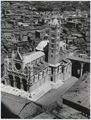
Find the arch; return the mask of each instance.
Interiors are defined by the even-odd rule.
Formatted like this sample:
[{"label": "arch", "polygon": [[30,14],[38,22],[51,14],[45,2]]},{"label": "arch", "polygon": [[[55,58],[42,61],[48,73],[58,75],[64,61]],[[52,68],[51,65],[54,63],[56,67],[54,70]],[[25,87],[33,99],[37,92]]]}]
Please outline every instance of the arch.
[{"label": "arch", "polygon": [[83,74],[87,72],[90,72],[90,67],[89,63],[85,63],[83,67]]},{"label": "arch", "polygon": [[5,81],[2,81],[3,84],[5,84]]},{"label": "arch", "polygon": [[9,74],[9,76],[8,74],[10,84],[13,88],[14,85],[13,76]]},{"label": "arch", "polygon": [[76,61],[72,61],[72,69],[71,73],[72,71],[72,76],[74,76],[78,78],[80,77],[80,74],[81,66],[80,62]]},{"label": "arch", "polygon": [[27,91],[27,80],[26,79],[22,79],[23,86],[25,91]]},{"label": "arch", "polygon": [[26,66],[24,69],[24,73],[27,74],[28,74],[28,68]]},{"label": "arch", "polygon": [[51,75],[51,81],[53,81],[53,77]]},{"label": "arch", "polygon": [[41,32],[35,31],[35,38],[40,38],[40,33]]},{"label": "arch", "polygon": [[16,76],[15,75],[16,87],[20,89],[20,78]]}]

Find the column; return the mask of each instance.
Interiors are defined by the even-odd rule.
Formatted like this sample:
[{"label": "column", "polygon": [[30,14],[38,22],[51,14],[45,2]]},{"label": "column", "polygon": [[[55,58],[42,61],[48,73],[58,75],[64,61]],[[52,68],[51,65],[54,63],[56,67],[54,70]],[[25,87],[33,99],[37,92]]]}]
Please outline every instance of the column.
[{"label": "column", "polygon": [[27,92],[31,92],[28,90],[30,90],[30,86],[28,82],[27,83]]},{"label": "column", "polygon": [[84,63],[79,63],[81,64],[81,68],[80,77],[82,77],[83,71],[83,69]]},{"label": "column", "polygon": [[9,77],[5,76],[5,85],[10,85]]},{"label": "column", "polygon": [[22,77],[20,77],[20,88],[24,90],[23,84]]},{"label": "column", "polygon": [[14,87],[17,87],[17,85],[16,81],[15,76],[13,76],[13,80],[14,84],[13,83]]}]

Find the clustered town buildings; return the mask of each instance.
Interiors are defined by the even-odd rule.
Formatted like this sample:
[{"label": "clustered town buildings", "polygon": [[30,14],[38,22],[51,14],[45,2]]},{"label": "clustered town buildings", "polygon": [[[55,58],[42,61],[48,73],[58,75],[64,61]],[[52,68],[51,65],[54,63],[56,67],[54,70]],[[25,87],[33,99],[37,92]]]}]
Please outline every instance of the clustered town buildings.
[{"label": "clustered town buildings", "polygon": [[[75,85],[62,98],[64,102],[68,100],[75,102],[70,98],[74,96],[76,102],[80,104],[83,103],[82,108],[86,102],[86,110],[83,110],[83,114],[87,109],[89,110],[89,106],[86,100],[89,101],[89,98],[87,94],[86,86],[89,86],[89,81],[90,61],[89,63],[90,57],[90,19],[90,15],[89,11],[77,9],[72,11],[61,11],[57,8],[54,8],[53,11],[49,10],[43,11],[38,11],[36,7],[26,2],[2,2],[1,5],[2,12],[1,15],[2,19],[1,20],[1,65],[2,89],[8,93],[23,97],[28,99],[34,101],[38,100],[42,96],[49,91],[55,89],[55,90],[64,84],[69,79],[73,80],[73,76],[79,79],[80,82],[78,87]],[[61,108],[68,110],[69,107],[65,106],[67,107]],[[81,101],[78,96],[83,96]],[[85,115],[90,116],[88,111]],[[12,89],[12,93],[8,88]],[[87,77],[86,79],[85,81],[85,77]],[[3,89],[6,87],[7,89]],[[69,113],[71,114],[71,110]],[[79,88],[81,87],[84,89]],[[69,118],[68,116],[65,117]],[[81,93],[80,90],[81,89]]]},{"label": "clustered town buildings", "polygon": [[[62,61],[63,56],[63,52],[67,50],[70,44],[77,45],[81,41],[82,43],[83,39],[83,38],[82,34],[74,32],[74,28],[78,28],[88,24],[89,26],[89,20],[87,23],[88,15],[86,11],[81,11],[78,9],[75,11],[65,11],[61,13],[55,9],[53,12],[48,11],[44,12],[37,12],[36,8],[30,7],[31,11],[29,13],[27,9],[25,10],[28,4],[24,4],[24,6],[21,6],[21,5],[17,3],[12,6],[14,7],[10,7],[10,4],[6,2],[7,3],[3,2],[2,5],[2,35],[1,34],[2,40],[2,47],[4,47],[2,50],[2,60],[3,62],[4,53],[6,56],[7,51],[4,51],[6,47],[5,44],[8,46],[6,50],[8,49],[8,56],[5,60],[4,65],[5,63],[5,71],[4,75],[6,79],[5,84],[10,84],[10,85],[15,87],[22,88],[26,91],[30,91],[30,87],[33,90],[47,81],[55,82],[60,79],[63,81],[70,77],[72,72],[71,71],[71,62],[67,59],[63,59]],[[88,28],[85,29],[88,30],[84,32],[88,33],[85,35],[85,39],[89,42],[89,35]],[[47,49],[48,49],[47,53],[45,53],[43,49],[43,44],[45,48],[45,46],[48,45]],[[89,56],[89,44],[85,48],[88,48],[86,51]],[[58,17],[55,20],[53,17],[56,13]],[[65,26],[68,26],[69,30],[65,29],[64,30]],[[72,30],[71,32],[69,27],[70,25],[73,31]],[[34,19],[31,19],[31,15],[32,17]],[[4,45],[4,41],[6,42]],[[17,47],[19,47],[18,51]],[[36,50],[35,52],[35,48],[36,46]],[[30,52],[30,54],[28,53],[26,52]],[[67,34],[64,33],[66,32]]]}]

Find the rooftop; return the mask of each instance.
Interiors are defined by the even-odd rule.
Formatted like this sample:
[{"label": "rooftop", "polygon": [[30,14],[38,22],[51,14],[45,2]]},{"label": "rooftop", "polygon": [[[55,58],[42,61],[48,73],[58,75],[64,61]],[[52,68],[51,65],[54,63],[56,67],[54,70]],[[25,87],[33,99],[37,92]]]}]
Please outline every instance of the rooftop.
[{"label": "rooftop", "polygon": [[48,63],[47,63],[43,61],[41,64],[40,62],[38,66],[37,64],[34,68],[34,74],[36,74],[41,71],[47,67],[48,67]]},{"label": "rooftop", "polygon": [[37,45],[36,50],[40,50],[43,51],[43,49],[49,42],[49,40],[44,40],[42,41]]},{"label": "rooftop", "polygon": [[33,61],[45,55],[43,52],[39,51],[38,52],[34,52],[27,54],[23,55],[23,59],[24,65]]},{"label": "rooftop", "polygon": [[[88,118],[83,115],[77,110],[75,110],[75,109],[63,104],[62,108],[60,108],[59,113],[58,111],[57,116],[61,118],[62,119],[86,119]],[[56,112],[56,111],[55,110],[55,112]]]},{"label": "rooftop", "polygon": [[[43,40],[37,45],[36,50],[44,51],[43,48],[46,47],[49,42],[49,40]],[[65,46],[63,45],[67,46],[65,45],[67,44],[62,41],[60,41],[59,45],[60,43],[60,47]]]}]

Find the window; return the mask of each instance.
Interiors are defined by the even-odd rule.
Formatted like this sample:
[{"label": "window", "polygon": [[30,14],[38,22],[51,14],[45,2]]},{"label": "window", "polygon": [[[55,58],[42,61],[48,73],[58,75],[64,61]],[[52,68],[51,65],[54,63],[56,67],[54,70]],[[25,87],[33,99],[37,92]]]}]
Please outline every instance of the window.
[{"label": "window", "polygon": [[43,62],[43,57],[41,57],[40,62]]},{"label": "window", "polygon": [[59,73],[59,66],[57,69],[57,73]]},{"label": "window", "polygon": [[53,75],[53,68],[51,68],[51,72]]},{"label": "window", "polygon": [[54,48],[54,45],[52,43],[51,47]]},{"label": "window", "polygon": [[64,71],[64,67],[62,67],[62,74]]},{"label": "window", "polygon": [[9,69],[12,69],[12,65],[13,64],[9,63]]},{"label": "window", "polygon": [[66,67],[66,73],[67,71],[68,67],[67,69]]},{"label": "window", "polygon": [[36,38],[40,38],[40,33],[37,31],[35,31],[35,36]]},{"label": "window", "polygon": [[21,69],[21,65],[19,63],[15,63],[15,65],[18,71],[19,70]]},{"label": "window", "polygon": [[44,70],[42,73],[42,77],[44,77]]},{"label": "window", "polygon": [[52,53],[51,56],[52,57],[53,57]]},{"label": "window", "polygon": [[51,81],[53,81],[53,77],[51,77]]},{"label": "window", "polygon": [[58,31],[57,36],[60,36],[60,33]]},{"label": "window", "polygon": [[53,31],[57,29],[55,27],[51,27],[51,31],[52,29]]},{"label": "window", "polygon": [[51,53],[53,53],[53,50],[51,50]]},{"label": "window", "polygon": [[51,42],[54,43],[56,41],[53,39],[51,39]]},{"label": "window", "polygon": [[57,44],[57,48],[59,46],[58,42]]},{"label": "window", "polygon": [[29,68],[25,67],[24,72],[26,74],[28,74],[28,69]]},{"label": "window", "polygon": [[51,34],[51,37],[56,37],[56,35],[55,34]]}]

